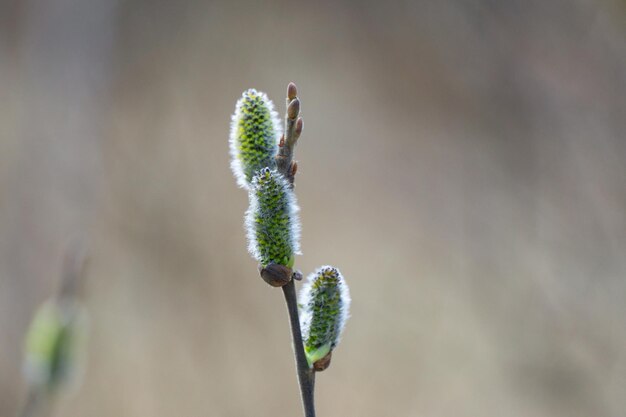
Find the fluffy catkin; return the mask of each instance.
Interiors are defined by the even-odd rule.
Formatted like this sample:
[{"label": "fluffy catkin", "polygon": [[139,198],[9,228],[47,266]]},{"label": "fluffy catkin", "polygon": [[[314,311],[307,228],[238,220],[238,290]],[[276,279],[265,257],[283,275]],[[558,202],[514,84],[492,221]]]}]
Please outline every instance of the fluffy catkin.
[{"label": "fluffy catkin", "polygon": [[230,135],[231,168],[239,186],[244,188],[248,188],[255,174],[261,169],[267,167],[271,169],[275,168],[275,156],[277,152],[278,141],[281,135],[281,125],[273,104],[265,94],[254,89],[249,89],[244,92],[236,105],[236,110],[232,117]]},{"label": "fluffy catkin", "polygon": [[301,309],[300,314],[303,342],[307,358],[310,364],[322,358],[338,344],[346,322],[349,316],[350,295],[348,287],[343,277],[338,269],[331,266],[322,266],[309,276],[300,294],[299,304]]},{"label": "fluffy catkin", "polygon": [[300,224],[297,214],[299,209],[296,202],[295,196],[287,180],[276,170],[264,168],[253,178],[249,191],[250,206],[246,214],[246,226],[249,243],[249,252],[264,267],[272,263],[293,267],[294,254],[300,254],[299,241]]}]

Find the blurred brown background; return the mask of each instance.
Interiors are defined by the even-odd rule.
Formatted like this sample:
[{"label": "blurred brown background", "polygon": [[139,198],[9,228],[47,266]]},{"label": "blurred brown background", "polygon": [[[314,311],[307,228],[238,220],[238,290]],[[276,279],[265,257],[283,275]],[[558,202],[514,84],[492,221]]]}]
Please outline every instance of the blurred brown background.
[{"label": "blurred brown background", "polygon": [[283,113],[285,84],[294,80],[299,86],[305,129],[296,152],[300,165],[297,185],[303,227],[303,254],[295,263],[306,273],[327,262],[340,267],[352,289],[352,317],[329,370],[318,376],[317,401],[319,416],[626,416],[626,4],[622,1],[473,1],[407,2],[358,1],[285,2],[57,0],[4,1],[0,5],[0,416],[13,417],[26,390],[20,372],[22,339],[36,306],[58,289],[63,252],[77,236],[86,240],[90,255],[83,297],[91,319],[89,357],[82,387],[56,404],[54,416],[297,416],[301,414],[283,295],[262,283],[246,250],[242,219],[248,200],[230,174],[227,141],[230,116],[242,91],[252,86],[268,93]]}]

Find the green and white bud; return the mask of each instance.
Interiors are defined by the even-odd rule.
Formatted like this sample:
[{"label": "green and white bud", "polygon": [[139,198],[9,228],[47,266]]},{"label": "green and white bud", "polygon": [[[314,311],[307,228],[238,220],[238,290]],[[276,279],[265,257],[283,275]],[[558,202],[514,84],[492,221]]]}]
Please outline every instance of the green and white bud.
[{"label": "green and white bud", "polygon": [[239,186],[243,188],[249,188],[252,179],[259,170],[266,167],[273,169],[276,163],[275,158],[277,151],[278,141],[281,135],[281,125],[273,104],[267,95],[254,89],[246,90],[237,102],[235,112],[232,117],[230,135],[231,168]]},{"label": "green and white bud", "polygon": [[245,222],[249,244],[248,248],[251,255],[264,267],[272,263],[292,268],[294,261],[294,255],[300,254],[299,240],[300,226],[298,215],[299,210],[294,193],[288,181],[278,171],[268,168],[264,168],[253,178],[249,192],[250,206],[246,214]]},{"label": "green and white bud", "polygon": [[339,270],[331,266],[322,266],[308,277],[307,281],[301,290],[299,302],[300,308],[300,320],[305,354],[310,365],[326,357],[338,344],[346,322],[349,316],[350,297],[348,287]]},{"label": "green and white bud", "polygon": [[86,332],[86,316],[76,303],[66,300],[48,301],[39,308],[26,335],[24,373],[27,380],[31,386],[44,388],[49,391],[53,391],[61,385],[70,382],[76,382],[79,378],[84,360]]}]

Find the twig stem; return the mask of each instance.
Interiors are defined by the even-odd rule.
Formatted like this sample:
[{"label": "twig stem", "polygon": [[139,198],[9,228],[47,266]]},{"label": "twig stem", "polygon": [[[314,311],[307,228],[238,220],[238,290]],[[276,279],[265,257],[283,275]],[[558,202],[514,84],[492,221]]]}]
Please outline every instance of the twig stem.
[{"label": "twig stem", "polygon": [[301,394],[301,396],[305,417],[315,417],[314,398],[315,373],[313,369],[309,367],[305,354],[302,340],[294,280],[292,280],[282,287],[286,303],[289,316],[296,365]]},{"label": "twig stem", "polygon": [[[288,311],[293,343],[297,373],[305,417],[315,417],[314,396],[315,373],[313,369],[309,367],[304,350],[299,319],[296,293],[293,275],[290,281],[282,287]],[[299,116],[300,108],[300,102],[297,96],[297,86],[293,83],[289,83],[287,90],[287,109],[285,117],[285,132],[279,143],[278,153],[276,157],[277,168],[280,173],[286,177],[293,186],[297,169],[297,165],[293,159],[294,148],[302,130],[302,120]]]}]

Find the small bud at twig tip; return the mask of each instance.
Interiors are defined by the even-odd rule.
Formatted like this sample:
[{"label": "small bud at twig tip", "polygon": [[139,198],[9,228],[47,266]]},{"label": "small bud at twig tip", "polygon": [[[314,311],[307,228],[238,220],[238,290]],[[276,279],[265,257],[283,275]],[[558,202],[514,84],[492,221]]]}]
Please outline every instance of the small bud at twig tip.
[{"label": "small bud at twig tip", "polygon": [[295,120],[298,115],[300,110],[300,102],[298,98],[296,97],[289,103],[287,111],[288,118],[293,120],[294,118]]},{"label": "small bud at twig tip", "polygon": [[288,85],[287,92],[287,96],[289,100],[293,100],[294,99],[297,97],[297,88],[295,84],[296,83],[290,82]]},{"label": "small bud at twig tip", "polygon": [[298,118],[297,122],[296,123],[295,132],[297,136],[300,136],[301,133],[303,128],[303,122],[302,118]]}]

